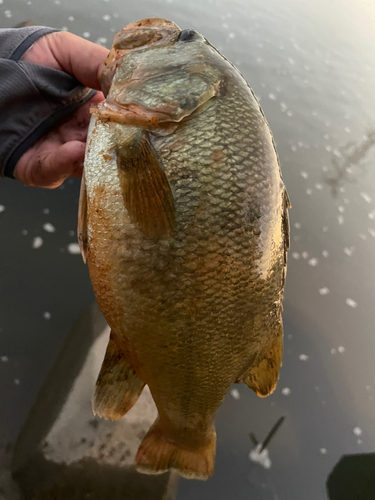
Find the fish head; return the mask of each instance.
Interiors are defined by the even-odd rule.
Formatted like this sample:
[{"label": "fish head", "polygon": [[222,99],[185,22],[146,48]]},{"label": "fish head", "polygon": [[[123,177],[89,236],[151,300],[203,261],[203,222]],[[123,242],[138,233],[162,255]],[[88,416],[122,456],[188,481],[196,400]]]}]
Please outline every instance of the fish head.
[{"label": "fish head", "polygon": [[154,128],[163,123],[178,123],[214,97],[222,94],[225,74],[234,69],[223,57],[217,57],[217,52],[202,35],[191,29],[182,30],[172,22],[162,19],[147,19],[129,25],[115,35],[112,49],[107,61],[107,71],[103,72],[107,93],[106,102],[101,105],[103,116],[118,122],[150,128]]}]

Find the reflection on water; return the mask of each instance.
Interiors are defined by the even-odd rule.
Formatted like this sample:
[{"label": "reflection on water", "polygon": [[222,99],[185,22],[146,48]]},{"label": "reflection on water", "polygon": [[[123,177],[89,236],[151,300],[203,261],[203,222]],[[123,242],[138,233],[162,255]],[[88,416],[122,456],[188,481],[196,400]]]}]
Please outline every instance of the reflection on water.
[{"label": "reflection on water", "polygon": [[15,447],[12,467],[13,477],[21,490],[25,500],[119,500],[172,500],[175,496],[178,478],[176,474],[145,475],[136,471],[133,464],[136,451],[140,443],[156,416],[156,409],[149,391],[145,389],[135,407],[121,420],[114,422],[93,417],[91,403],[95,383],[108,341],[109,330],[96,305],[88,310],[75,324],[21,431]]},{"label": "reflection on water", "polygon": [[365,174],[367,167],[366,163],[363,165],[361,161],[363,160],[367,153],[375,144],[375,132],[370,132],[360,144],[356,144],[352,141],[351,141],[341,148],[337,156],[332,157],[332,163],[335,173],[333,176],[326,177],[325,181],[328,186],[330,186],[332,195],[336,197],[340,188],[346,183],[354,183],[358,177]]}]

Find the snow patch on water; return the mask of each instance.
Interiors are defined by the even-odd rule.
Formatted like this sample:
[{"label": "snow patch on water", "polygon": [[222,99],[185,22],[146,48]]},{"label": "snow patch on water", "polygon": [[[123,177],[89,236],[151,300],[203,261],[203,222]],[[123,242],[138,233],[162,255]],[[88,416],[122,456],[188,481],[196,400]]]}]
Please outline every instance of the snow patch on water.
[{"label": "snow patch on water", "polygon": [[269,453],[267,449],[266,448],[261,451],[262,445],[260,442],[254,449],[250,451],[249,455],[249,459],[253,462],[257,463],[264,467],[265,469],[269,469],[271,467],[272,463],[270,458],[269,457]]},{"label": "snow patch on water", "polygon": [[35,237],[33,241],[32,246],[35,249],[40,248],[43,244],[43,240],[42,238],[38,236],[39,237]]},{"label": "snow patch on water", "polygon": [[70,243],[68,246],[68,252],[72,254],[80,254],[80,248],[78,243]]},{"label": "snow patch on water", "polygon": [[356,308],[358,306],[357,302],[356,302],[352,299],[351,298],[347,298],[346,300],[346,304],[351,307],[354,308]]},{"label": "snow patch on water", "polygon": [[55,227],[50,223],[46,223],[43,225],[43,229],[47,232],[51,232],[49,233],[55,232]]},{"label": "snow patch on water", "polygon": [[234,388],[234,389],[231,390],[230,393],[233,398],[233,399],[238,400],[240,399],[240,394],[238,390]]}]

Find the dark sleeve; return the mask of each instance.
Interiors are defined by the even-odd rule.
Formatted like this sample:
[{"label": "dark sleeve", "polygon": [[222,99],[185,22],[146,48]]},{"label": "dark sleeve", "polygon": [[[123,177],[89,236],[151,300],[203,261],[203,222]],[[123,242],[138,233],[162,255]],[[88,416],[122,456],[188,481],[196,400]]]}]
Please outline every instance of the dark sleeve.
[{"label": "dark sleeve", "polygon": [[33,45],[40,37],[58,30],[37,26],[15,29],[0,29],[0,176],[13,177],[13,171],[18,160],[30,146],[53,126],[57,120],[71,113],[94,96],[96,92],[83,86],[72,76],[64,72],[36,64],[25,62],[20,60],[25,51]]}]

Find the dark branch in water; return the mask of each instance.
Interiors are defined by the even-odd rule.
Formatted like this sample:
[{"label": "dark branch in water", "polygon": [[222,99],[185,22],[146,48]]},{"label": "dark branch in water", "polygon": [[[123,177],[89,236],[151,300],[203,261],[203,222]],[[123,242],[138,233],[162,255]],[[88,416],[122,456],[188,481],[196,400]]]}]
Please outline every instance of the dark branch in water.
[{"label": "dark branch in water", "polygon": [[[276,433],[285,419],[287,417],[283,416],[278,419],[278,420],[272,428],[261,445],[260,451],[258,452],[262,452],[267,446],[270,442],[273,437]],[[254,434],[253,432],[249,433],[250,440],[251,440],[254,446],[258,446],[259,443],[256,438]]]},{"label": "dark branch in water", "polygon": [[357,146],[352,142],[348,143],[343,149],[342,161],[335,157],[331,160],[336,173],[333,177],[326,178],[325,181],[331,188],[331,193],[336,198],[341,182],[348,182],[352,183],[356,181],[354,178],[349,176],[352,174],[352,167],[357,166],[367,153],[375,144],[375,132],[370,132],[367,136],[363,143]]},{"label": "dark branch in water", "polygon": [[263,442],[261,447],[260,452],[262,452],[267,446],[285,419],[285,416],[283,416],[279,418],[279,419],[270,431]]}]

